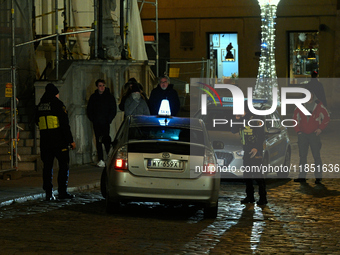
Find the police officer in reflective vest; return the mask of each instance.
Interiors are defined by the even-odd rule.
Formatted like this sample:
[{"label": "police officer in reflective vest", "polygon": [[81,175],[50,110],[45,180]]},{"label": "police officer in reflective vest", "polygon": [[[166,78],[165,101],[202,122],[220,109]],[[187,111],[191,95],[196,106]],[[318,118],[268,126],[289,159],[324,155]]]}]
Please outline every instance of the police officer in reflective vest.
[{"label": "police officer in reflective vest", "polygon": [[45,88],[45,92],[38,105],[36,111],[36,123],[39,127],[40,133],[40,138],[41,158],[43,162],[43,188],[46,193],[46,201],[56,200],[53,194],[53,186],[52,182],[53,174],[53,164],[54,158],[57,158],[59,164],[58,181],[58,199],[71,199],[75,197],[67,192],[67,188],[69,173],[69,148],[74,149],[76,147],[70,128],[68,116],[65,105],[63,103],[59,98],[59,90],[54,84],[50,83]]}]

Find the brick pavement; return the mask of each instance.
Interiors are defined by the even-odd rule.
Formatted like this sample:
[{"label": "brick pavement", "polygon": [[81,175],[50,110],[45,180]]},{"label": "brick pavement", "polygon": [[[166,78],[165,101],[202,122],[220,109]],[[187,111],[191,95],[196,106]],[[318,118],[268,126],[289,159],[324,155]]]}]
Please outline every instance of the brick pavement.
[{"label": "brick pavement", "polygon": [[[133,207],[114,217],[105,215],[105,204],[97,191],[97,200],[86,199],[87,203],[94,208],[90,211],[84,206],[85,202],[80,195],[78,202],[82,206],[77,208],[53,211],[54,217],[58,217],[59,213],[64,214],[58,223],[63,224],[69,218],[74,224],[78,218],[84,222],[83,234],[70,227],[74,232],[64,233],[62,227],[46,227],[53,219],[48,220],[50,216],[38,210],[36,214],[32,211],[28,214],[18,210],[18,218],[8,221],[1,221],[3,231],[0,235],[2,254],[59,254],[63,253],[76,254],[114,253],[123,254],[248,254],[340,254],[340,178],[325,178],[322,185],[315,185],[313,175],[305,184],[295,183],[292,179],[268,180],[268,196],[269,204],[262,208],[255,205],[242,205],[238,202],[244,197],[244,185],[231,183],[222,185],[220,196],[218,217],[214,221],[204,220],[201,211],[186,219],[166,218],[158,215],[162,210],[151,213],[153,209],[144,208],[147,216],[139,216],[140,208]],[[340,160],[338,155],[340,140],[337,126],[340,121],[332,121],[329,127],[322,135],[322,157],[325,164],[338,164]],[[18,184],[16,197],[23,194],[27,195],[31,189],[33,195],[38,189],[41,195],[41,177],[33,175],[17,180],[19,182],[0,180],[0,194],[16,190],[13,183]],[[84,166],[71,171],[70,182],[70,187],[81,187],[86,188],[86,182],[99,183],[101,169],[91,166]],[[55,243],[51,235],[65,235],[62,240],[71,240],[70,246],[59,241]],[[297,146],[295,144],[292,155],[292,164],[298,164]],[[290,130],[292,143],[296,143],[296,135]],[[74,236],[76,236],[77,244],[70,250]],[[33,232],[38,235],[33,240],[28,235]],[[44,224],[38,224],[41,219],[46,220]],[[140,233],[134,230],[146,228]],[[312,163],[312,158],[309,154],[309,163]],[[49,247],[49,242],[54,244]],[[99,235],[94,233],[105,233]],[[167,229],[172,231],[163,231]]]},{"label": "brick pavement", "polygon": [[[39,199],[45,196],[45,193],[42,188],[42,173],[32,172],[27,173],[23,172],[23,176],[21,178],[13,180],[0,179],[0,207],[6,205],[10,204],[14,202],[23,202],[29,200]],[[70,172],[68,188],[68,192],[73,192],[79,190],[93,188],[100,186],[100,179],[103,167],[102,169],[92,164],[87,164],[87,165],[71,167]],[[55,169],[53,177],[53,183],[54,187],[57,187],[57,181],[58,171]]]},{"label": "brick pavement", "polygon": [[[323,186],[313,184],[303,184],[295,183],[291,180],[268,180],[268,197],[269,203],[265,208],[254,205],[242,205],[238,202],[244,197],[244,184],[224,183],[221,188],[218,217],[214,220],[204,220],[202,211],[178,207],[167,207],[149,204],[139,204],[127,205],[117,215],[106,215],[105,210],[105,203],[98,190],[91,193],[77,193],[77,199],[67,202],[48,203],[48,202],[31,201],[27,204],[8,206],[8,217],[0,220],[2,228],[0,235],[1,254],[233,254],[339,254],[340,242],[339,238],[340,230],[340,204],[339,179],[326,179]],[[6,212],[1,212],[0,216],[6,216]]]}]

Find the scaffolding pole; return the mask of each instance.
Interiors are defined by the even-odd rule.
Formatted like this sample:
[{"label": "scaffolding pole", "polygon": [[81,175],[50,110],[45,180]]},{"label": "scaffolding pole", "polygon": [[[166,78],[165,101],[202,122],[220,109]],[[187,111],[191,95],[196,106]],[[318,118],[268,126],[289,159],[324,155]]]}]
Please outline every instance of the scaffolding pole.
[{"label": "scaffolding pole", "polygon": [[139,0],[137,1],[141,3],[140,8],[140,14],[142,11],[145,3],[150,4],[152,4],[155,8],[155,20],[152,21],[155,22],[155,30],[156,38],[154,42],[145,42],[145,44],[151,44],[156,53],[156,76],[159,77],[159,36],[158,29],[159,31],[158,20],[158,0],[151,1]]},{"label": "scaffolding pole", "polygon": [[58,80],[59,76],[59,39],[58,22],[58,0],[55,0],[55,25],[56,41],[56,80]]},{"label": "scaffolding pole", "polygon": [[15,23],[14,0],[12,0],[11,3],[11,23],[12,29],[11,27],[12,41],[12,53],[11,74],[12,91],[11,106],[11,140],[10,138],[11,147],[10,145],[11,151],[11,168],[13,168],[17,169],[18,165],[17,143],[17,114],[16,110],[17,106],[16,97],[16,63],[15,36]]}]

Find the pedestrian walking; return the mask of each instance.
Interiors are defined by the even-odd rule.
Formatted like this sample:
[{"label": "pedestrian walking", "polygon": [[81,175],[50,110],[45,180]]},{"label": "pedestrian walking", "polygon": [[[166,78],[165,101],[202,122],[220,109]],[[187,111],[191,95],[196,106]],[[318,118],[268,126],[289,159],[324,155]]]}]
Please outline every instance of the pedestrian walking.
[{"label": "pedestrian walking", "polygon": [[73,138],[70,128],[68,116],[65,105],[63,103],[59,98],[59,90],[54,84],[50,83],[45,86],[45,91],[36,109],[36,124],[38,125],[40,132],[40,137],[41,159],[43,163],[43,188],[46,193],[46,201],[56,200],[53,194],[53,186],[52,182],[53,176],[53,166],[54,158],[57,158],[59,164],[58,181],[58,199],[71,199],[75,196],[67,192],[67,188],[69,175],[69,149],[75,149],[76,145]]},{"label": "pedestrian walking", "polygon": [[117,112],[116,101],[114,97],[110,92],[109,88],[107,88],[103,79],[98,79],[95,83],[97,88],[94,93],[90,96],[89,101],[87,107],[87,113],[88,117],[93,124],[94,133],[95,133],[97,156],[98,154],[98,160],[97,167],[105,167],[103,151],[102,145],[104,144],[105,149],[107,154],[109,153],[111,143],[110,130],[110,125],[115,117]]},{"label": "pedestrian walking", "polygon": [[137,83],[134,83],[131,88],[131,92],[128,98],[126,99],[124,109],[125,107],[125,117],[131,115],[150,115],[149,107],[148,106],[139,88],[141,86]]},{"label": "pedestrian walking", "polygon": [[147,104],[148,106],[148,99],[144,91],[143,92],[143,87],[140,83],[139,84],[135,78],[130,78],[127,83],[126,83],[122,89],[121,95],[120,98],[119,109],[122,111],[124,111],[125,103],[126,99],[129,97],[132,92],[131,89],[133,84],[137,84],[139,88],[139,90],[143,98]]},{"label": "pedestrian walking", "polygon": [[305,108],[313,115],[307,117],[298,107],[294,111],[294,115],[293,117],[297,124],[294,128],[298,136],[298,145],[300,161],[299,162],[299,177],[293,181],[297,182],[306,182],[306,177],[307,173],[311,168],[307,164],[307,157],[310,146],[314,161],[314,166],[315,170],[314,172],[316,180],[315,179],[315,184],[321,184],[322,176],[322,170],[321,147],[321,135],[320,135],[327,126],[330,120],[329,114],[326,108],[320,100],[316,98],[312,90],[310,89],[311,94],[311,98],[308,102],[304,104]]},{"label": "pedestrian walking", "polygon": [[323,84],[317,79],[318,73],[319,72],[313,71],[311,75],[311,81],[307,84],[307,88],[311,91],[313,92],[317,99],[319,99],[326,108],[327,108],[327,102],[324,90]]},{"label": "pedestrian walking", "polygon": [[161,105],[161,103],[163,99],[167,99],[169,101],[171,113],[171,116],[176,116],[178,113],[180,109],[180,102],[177,91],[173,88],[175,86],[172,84],[170,84],[170,80],[168,76],[164,75],[159,78],[159,83],[156,88],[153,89],[150,96],[149,101],[150,114],[153,115],[158,115],[159,109]]},{"label": "pedestrian walking", "polygon": [[248,122],[251,120],[256,120],[261,119],[250,112],[246,101],[245,100],[244,109],[244,113],[242,116],[238,115],[233,123],[244,123],[242,124],[233,124],[232,129],[232,133],[239,133],[243,147],[244,154],[243,157],[243,166],[245,170],[243,173],[243,177],[246,184],[246,196],[241,202],[242,204],[251,203],[255,202],[253,181],[256,181],[259,187],[259,199],[257,202],[258,205],[264,205],[268,203],[267,198],[266,185],[261,166],[262,166],[263,156],[263,146],[265,139],[265,134],[264,127],[263,123],[254,121]]}]

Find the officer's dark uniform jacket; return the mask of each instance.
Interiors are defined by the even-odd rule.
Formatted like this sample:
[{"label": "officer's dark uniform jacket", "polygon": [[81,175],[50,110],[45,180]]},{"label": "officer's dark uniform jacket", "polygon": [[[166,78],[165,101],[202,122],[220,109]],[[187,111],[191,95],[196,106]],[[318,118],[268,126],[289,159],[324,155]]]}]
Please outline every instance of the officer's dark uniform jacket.
[{"label": "officer's dark uniform jacket", "polygon": [[[237,124],[232,126],[232,132],[235,133],[239,132],[243,146],[244,154],[246,156],[248,156],[249,152],[254,148],[258,149],[257,150],[256,158],[262,158],[263,154],[263,145],[265,138],[264,128],[263,126],[261,127],[262,124],[254,120],[262,118],[255,116],[250,113],[247,113],[244,117],[238,120],[233,120],[233,122],[241,122],[245,121],[245,126],[242,125],[244,124]],[[250,124],[251,126],[248,125],[248,121],[252,119],[255,121],[251,121]]]},{"label": "officer's dark uniform jacket", "polygon": [[40,133],[40,146],[42,149],[47,148],[59,148],[63,149],[68,147],[73,141],[72,134],[70,128],[69,121],[65,105],[54,95],[50,95],[45,93],[41,99],[37,107],[36,112],[36,123],[39,127]]}]

